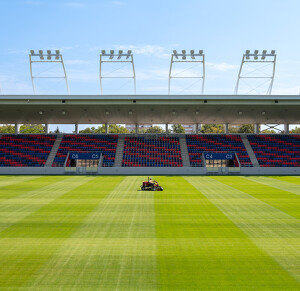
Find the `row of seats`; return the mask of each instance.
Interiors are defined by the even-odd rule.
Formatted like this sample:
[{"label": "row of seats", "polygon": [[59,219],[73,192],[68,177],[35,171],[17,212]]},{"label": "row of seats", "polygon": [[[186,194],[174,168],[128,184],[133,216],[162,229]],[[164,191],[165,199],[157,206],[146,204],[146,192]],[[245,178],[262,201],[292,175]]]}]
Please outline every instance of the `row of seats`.
[{"label": "row of seats", "polygon": [[261,167],[300,167],[300,135],[248,135],[248,139],[254,152]]},{"label": "row of seats", "polygon": [[[125,139],[122,167],[182,167],[182,162],[181,151],[178,137],[174,136],[132,136]],[[56,135],[28,134],[30,135],[18,134],[20,135],[3,134],[0,139],[0,167],[43,167],[47,160],[50,152],[56,139]],[[251,145],[261,167],[300,167],[300,135],[248,135],[248,139]],[[242,141],[240,135],[212,135],[186,135],[186,140],[190,162],[192,167],[202,167],[201,156],[203,152],[236,152],[242,167],[253,166]],[[52,166],[64,166],[68,152],[72,151],[83,152],[100,151],[104,154],[103,167],[110,167],[114,165],[116,151],[118,139],[118,135],[89,134],[83,135],[76,135],[64,135]]]},{"label": "row of seats", "polygon": [[125,137],[123,159],[122,166],[125,167],[182,167],[182,161],[179,141],[178,137],[169,137],[163,136],[159,137],[151,136],[147,136],[143,137],[139,136],[139,137]]},{"label": "row of seats", "polygon": [[14,135],[8,134],[10,135],[2,135],[0,142],[0,167],[43,167],[47,160],[50,152],[56,139],[56,135],[39,135],[35,134],[29,135]]},{"label": "row of seats", "polygon": [[201,157],[203,152],[235,152],[239,159],[241,166],[253,166],[250,160],[249,156],[241,138],[240,135],[224,135],[210,134],[208,135],[186,135],[186,141],[189,155],[190,163],[192,167],[202,167],[203,165]]},{"label": "row of seats", "polygon": [[100,151],[103,155],[103,162],[102,167],[112,167],[114,164],[116,150],[117,146],[118,136],[116,135],[110,135],[96,134],[94,135],[88,134],[86,135],[64,135],[61,143],[55,158],[52,166],[63,166],[66,160],[68,152],[72,151],[79,152],[91,152]]}]

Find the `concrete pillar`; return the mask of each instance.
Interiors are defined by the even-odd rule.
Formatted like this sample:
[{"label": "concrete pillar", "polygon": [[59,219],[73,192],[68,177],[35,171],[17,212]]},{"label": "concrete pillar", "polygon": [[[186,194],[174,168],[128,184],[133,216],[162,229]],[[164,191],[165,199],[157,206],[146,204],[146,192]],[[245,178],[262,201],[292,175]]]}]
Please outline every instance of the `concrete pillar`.
[{"label": "concrete pillar", "polygon": [[170,133],[168,131],[168,124],[166,122],[165,127],[166,134]]},{"label": "concrete pillar", "polygon": [[105,124],[105,134],[108,134],[108,124]]},{"label": "concrete pillar", "polygon": [[199,125],[200,124],[196,123],[196,134],[199,134]]},{"label": "concrete pillar", "polygon": [[47,134],[49,133],[49,128],[48,124],[45,124],[45,128],[44,133]]},{"label": "concrete pillar", "polygon": [[78,134],[79,133],[78,128],[78,124],[75,124],[75,133]]},{"label": "concrete pillar", "polygon": [[229,125],[227,122],[225,125],[225,134],[228,134],[229,132]]},{"label": "concrete pillar", "polygon": [[254,124],[254,132],[255,134],[259,134],[259,124]]},{"label": "concrete pillar", "polygon": [[289,124],[284,124],[284,132],[285,134],[289,134]]},{"label": "concrete pillar", "polygon": [[19,124],[15,124],[15,134],[19,134],[20,125]]},{"label": "concrete pillar", "polygon": [[137,124],[135,124],[135,133],[138,134],[139,125]]}]

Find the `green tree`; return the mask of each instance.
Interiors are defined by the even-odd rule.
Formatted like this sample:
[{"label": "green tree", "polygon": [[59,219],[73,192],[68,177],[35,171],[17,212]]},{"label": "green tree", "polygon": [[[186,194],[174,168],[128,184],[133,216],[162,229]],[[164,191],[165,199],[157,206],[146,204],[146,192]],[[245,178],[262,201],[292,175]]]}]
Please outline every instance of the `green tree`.
[{"label": "green tree", "polygon": [[2,125],[4,126],[0,126],[0,133],[10,134],[14,134],[15,132],[15,127],[12,125]]},{"label": "green tree", "polygon": [[145,132],[146,133],[165,133],[165,131],[159,126],[153,126],[151,127],[146,129]]},{"label": "green tree", "polygon": [[185,133],[185,131],[184,127],[180,124],[173,124],[172,127],[172,132],[175,133]]},{"label": "green tree", "polygon": [[[146,133],[147,128],[139,127],[138,129],[138,133],[142,134],[145,133]],[[129,133],[134,133],[137,131],[134,130]]]},{"label": "green tree", "polygon": [[25,125],[25,124],[20,126],[19,133],[26,134],[32,133],[40,134],[45,133],[45,127],[43,125],[39,124],[31,124]]},{"label": "green tree", "polygon": [[224,133],[225,131],[224,125],[222,124],[204,124],[203,126],[202,124],[201,131],[203,133]]},{"label": "green tree", "polygon": [[92,132],[94,130],[93,134],[94,133],[99,134],[104,134],[105,132],[105,125],[101,125],[103,126],[99,126],[96,128],[92,127]]},{"label": "green tree", "polygon": [[[128,129],[127,129],[123,126],[114,124],[110,124],[109,127],[109,133],[116,133],[114,134],[121,133],[129,133]],[[104,128],[105,129],[105,125]],[[105,130],[103,131],[105,132]]]},{"label": "green tree", "polygon": [[236,127],[230,126],[229,129],[229,133],[254,133],[254,125],[252,124],[241,124],[243,125],[239,125]]},{"label": "green tree", "polygon": [[263,134],[274,134],[279,133],[274,130],[264,130],[260,132]]},{"label": "green tree", "polygon": [[290,133],[298,134],[297,133],[299,134],[300,132],[300,127],[299,129],[297,126],[295,128],[290,130]]},{"label": "green tree", "polygon": [[[19,133],[24,134],[31,134],[29,133],[36,134],[42,134],[45,132],[45,128],[43,125],[39,124],[22,124],[19,129]],[[13,125],[2,125],[4,126],[0,126],[0,133],[13,134],[15,133],[15,126]]]},{"label": "green tree", "polygon": [[239,131],[239,126],[229,126],[229,133],[238,133]]},{"label": "green tree", "polygon": [[[101,125],[103,126],[98,126],[97,128],[93,127],[89,128],[89,127],[79,131],[79,133],[97,134],[104,134],[105,132],[105,125]],[[108,132],[111,133],[115,134],[120,133],[129,133],[129,131],[123,126],[114,124],[110,124],[108,128]]]},{"label": "green tree", "polygon": [[86,128],[82,130],[79,131],[79,133],[86,133],[90,134],[95,133],[96,129],[95,127],[90,127],[92,128]]},{"label": "green tree", "polygon": [[238,132],[241,133],[254,133],[254,125],[252,124],[244,124],[242,125],[241,125]]}]

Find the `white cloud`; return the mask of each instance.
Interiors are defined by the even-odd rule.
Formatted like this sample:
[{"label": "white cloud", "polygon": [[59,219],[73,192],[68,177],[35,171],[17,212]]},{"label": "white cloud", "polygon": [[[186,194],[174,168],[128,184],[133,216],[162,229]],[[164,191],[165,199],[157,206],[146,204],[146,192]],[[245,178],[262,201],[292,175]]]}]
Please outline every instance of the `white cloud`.
[{"label": "white cloud", "polygon": [[272,95],[299,95],[300,93],[300,86],[292,86],[294,87],[282,88],[273,88],[272,93]]},{"label": "white cloud", "polygon": [[47,51],[49,49],[53,51],[57,50],[60,50],[60,52],[64,52],[72,50],[78,46],[65,46],[61,47],[59,46],[55,46],[51,45],[51,46],[45,48],[38,48],[40,47],[35,48],[31,47],[27,50],[21,49],[9,49],[8,52],[10,54],[24,55],[28,55],[29,54],[31,49],[34,49],[35,53],[39,53],[37,52],[41,49],[46,53],[46,49]]},{"label": "white cloud", "polygon": [[228,64],[224,62],[220,63],[216,63],[206,62],[207,69],[208,68],[209,68],[213,70],[224,72],[231,71],[229,70],[234,70],[238,69],[239,66],[237,65]]},{"label": "white cloud", "polygon": [[84,72],[80,70],[68,70],[68,80],[74,80],[86,82],[90,83],[93,82],[98,82],[99,80],[99,75],[96,74],[91,72]]},{"label": "white cloud", "polygon": [[166,94],[168,89],[166,84],[166,86],[155,85],[151,85],[153,86],[144,86],[142,89],[143,92],[150,92],[152,94],[156,93],[157,94]]},{"label": "white cloud", "polygon": [[81,65],[92,64],[92,62],[91,61],[83,60],[78,60],[80,59],[76,60],[77,59],[72,60],[68,59],[69,60],[65,60],[64,63],[67,65]]},{"label": "white cloud", "polygon": [[118,50],[124,50],[122,51],[132,50],[133,54],[136,55],[153,56],[163,58],[170,58],[171,53],[172,51],[170,48],[157,45],[115,45],[108,47],[108,48],[104,46],[99,46],[91,48],[90,51],[99,51],[104,49],[108,52],[111,48],[117,51]]},{"label": "white cloud", "polygon": [[54,50],[58,50],[57,49],[61,51],[62,52],[72,50],[76,47],[77,47],[77,45],[75,46],[66,46],[58,47],[60,46],[56,47],[52,47],[52,49],[50,46],[50,49]]},{"label": "white cloud", "polygon": [[[140,90],[144,93],[150,92],[151,94],[155,93],[166,94],[168,89],[168,83],[169,69],[167,68],[162,69],[156,68],[157,69],[145,70],[137,70],[137,82],[141,82],[146,81],[145,85]],[[171,94],[200,94],[202,85],[202,80],[198,78],[196,82],[195,79],[174,79],[171,83]],[[189,72],[189,76],[199,76],[199,73],[192,70]],[[151,85],[148,84],[151,83]]]},{"label": "white cloud", "polygon": [[276,64],[279,65],[299,65],[300,63],[300,61],[278,61],[277,59]]},{"label": "white cloud", "polygon": [[6,75],[0,75],[0,83],[1,93],[4,94],[22,94],[20,95],[27,94],[31,94],[33,93],[32,89],[32,85],[28,82],[20,81],[15,78],[17,77],[13,77]]},{"label": "white cloud", "polygon": [[161,57],[166,57],[166,56],[170,57],[169,49],[166,48],[161,46],[155,45],[126,45],[114,45],[116,46],[112,46],[117,50],[132,50],[134,54],[139,55],[143,55]]},{"label": "white cloud", "polygon": [[152,69],[148,70],[138,70],[136,71],[138,80],[167,80],[168,78],[169,70],[167,69]]},{"label": "white cloud", "polygon": [[29,50],[25,50],[15,49],[9,49],[8,52],[10,54],[28,54],[31,52]]}]

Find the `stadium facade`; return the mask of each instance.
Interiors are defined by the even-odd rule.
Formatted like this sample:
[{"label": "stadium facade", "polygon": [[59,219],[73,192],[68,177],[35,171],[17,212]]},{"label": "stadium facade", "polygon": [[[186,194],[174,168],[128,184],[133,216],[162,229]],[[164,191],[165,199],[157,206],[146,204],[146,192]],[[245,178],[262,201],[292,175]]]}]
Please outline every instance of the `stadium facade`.
[{"label": "stadium facade", "polygon": [[[281,174],[292,175],[300,175],[300,135],[288,135],[289,124],[300,124],[300,97],[293,95],[185,95],[75,95],[1,95],[0,100],[0,124],[15,124],[15,135],[1,135],[0,174],[90,174],[163,175],[171,174],[186,175],[204,175],[208,174],[225,175],[277,175]],[[100,135],[76,133],[72,135],[64,134],[24,135],[18,133],[19,124],[46,124],[46,132],[49,124],[74,124],[78,132],[78,124],[117,124],[166,124],[166,134],[107,134]],[[70,152],[100,153],[101,157],[96,167],[83,162],[71,161]],[[200,134],[198,124],[220,123],[225,124],[225,134],[206,135]],[[260,124],[284,124],[285,134],[261,135],[258,131]],[[196,127],[196,134],[172,134],[168,132],[168,125],[177,123],[186,124]],[[228,127],[235,124],[255,124],[255,134],[228,134]],[[225,157],[214,158],[204,157],[207,152],[214,154],[231,154],[235,156],[230,160]]]}]

